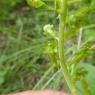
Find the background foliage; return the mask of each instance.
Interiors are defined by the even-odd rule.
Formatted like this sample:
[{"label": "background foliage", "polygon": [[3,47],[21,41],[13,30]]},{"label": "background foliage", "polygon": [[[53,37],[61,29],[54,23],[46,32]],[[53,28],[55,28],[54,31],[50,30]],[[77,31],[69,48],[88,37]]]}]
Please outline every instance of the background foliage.
[{"label": "background foliage", "polygon": [[[55,29],[58,30],[56,27],[58,24],[58,19],[57,21],[58,16],[54,13],[46,11],[43,12],[42,10],[33,8],[30,8],[27,4],[25,0],[14,0],[16,1],[10,0],[0,0],[0,95],[4,95],[7,93],[25,90],[30,89],[42,89],[46,88],[61,89],[63,88],[67,90],[67,89],[64,83],[64,87],[62,84],[63,82],[61,74],[58,73],[61,71],[55,72],[56,71],[51,71],[51,64],[50,66],[48,57],[45,52],[46,52],[45,48],[46,44],[50,38],[43,35],[43,26],[48,23],[52,24],[52,22],[55,26]],[[95,22],[95,5],[94,7],[95,1],[93,0],[82,0],[82,2],[74,3],[70,6],[69,10],[72,11],[68,14],[69,18],[67,22],[71,23],[70,24],[70,28],[73,27],[72,30],[76,31],[79,27],[83,27],[87,26],[92,25],[94,26]],[[92,44],[93,43],[95,42],[95,27],[93,28],[85,29],[86,32],[83,33],[82,43],[89,40],[93,40]],[[90,55],[92,56],[87,57],[84,59],[85,63],[89,63],[84,67],[88,66],[87,67],[91,73],[89,74],[90,78],[94,79],[92,73],[95,72],[94,67],[91,66],[95,64],[94,56],[95,58],[94,53]],[[90,81],[90,86],[94,88],[95,88],[94,83],[95,85],[95,81]],[[75,38],[74,36],[70,42],[75,45],[78,42],[74,42]],[[75,50],[76,45],[72,48],[74,52]],[[75,11],[71,10],[75,8]],[[92,64],[90,65],[90,69],[88,64]],[[95,90],[92,90],[94,94]],[[52,5],[50,1],[49,3],[51,5]],[[89,76],[87,79],[88,79],[89,82]]]}]

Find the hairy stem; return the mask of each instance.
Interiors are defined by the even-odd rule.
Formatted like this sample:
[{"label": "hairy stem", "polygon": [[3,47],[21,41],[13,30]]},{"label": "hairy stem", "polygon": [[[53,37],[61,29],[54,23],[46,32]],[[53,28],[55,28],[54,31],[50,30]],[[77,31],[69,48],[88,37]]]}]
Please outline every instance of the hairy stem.
[{"label": "hairy stem", "polygon": [[73,83],[71,79],[70,74],[68,71],[67,67],[65,63],[64,50],[64,33],[66,29],[65,30],[66,26],[66,22],[67,10],[68,6],[67,1],[69,0],[60,0],[60,10],[63,12],[59,14],[59,39],[58,43],[59,51],[59,55],[60,63],[64,77],[73,95],[80,95],[80,93],[78,92],[76,87]]}]

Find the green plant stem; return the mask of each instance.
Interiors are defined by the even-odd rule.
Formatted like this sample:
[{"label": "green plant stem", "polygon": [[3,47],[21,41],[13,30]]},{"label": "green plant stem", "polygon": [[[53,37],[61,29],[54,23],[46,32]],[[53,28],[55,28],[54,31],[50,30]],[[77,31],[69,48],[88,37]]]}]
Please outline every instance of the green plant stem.
[{"label": "green plant stem", "polygon": [[60,0],[60,10],[62,10],[62,13],[59,14],[59,39],[58,43],[59,51],[59,55],[60,63],[64,77],[73,95],[80,95],[80,94],[76,87],[73,83],[69,73],[67,67],[65,63],[64,50],[64,35],[66,24],[67,9],[68,7],[67,0]]},{"label": "green plant stem", "polygon": [[85,95],[92,95],[90,91],[87,83],[85,79],[81,79],[81,84]]}]

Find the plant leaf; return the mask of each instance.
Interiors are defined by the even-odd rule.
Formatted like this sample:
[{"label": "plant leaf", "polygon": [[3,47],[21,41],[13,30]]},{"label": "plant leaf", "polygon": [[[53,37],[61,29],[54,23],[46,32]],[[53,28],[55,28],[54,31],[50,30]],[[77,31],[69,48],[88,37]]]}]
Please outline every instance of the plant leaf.
[{"label": "plant leaf", "polygon": [[49,8],[48,5],[43,2],[44,1],[38,0],[27,0],[27,4],[33,7],[38,8],[48,9]]},{"label": "plant leaf", "polygon": [[81,63],[77,66],[80,67],[86,68],[84,69],[88,71],[88,74],[86,78],[87,81],[89,86],[90,91],[91,89],[92,95],[95,95],[95,74],[94,76],[95,71],[95,67],[89,64],[85,63]]}]

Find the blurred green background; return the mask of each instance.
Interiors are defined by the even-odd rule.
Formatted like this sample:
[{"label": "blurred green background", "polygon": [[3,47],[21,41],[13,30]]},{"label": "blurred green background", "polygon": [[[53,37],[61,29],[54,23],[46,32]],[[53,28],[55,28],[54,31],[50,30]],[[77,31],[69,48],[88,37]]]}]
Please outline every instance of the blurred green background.
[{"label": "blurred green background", "polygon": [[[47,11],[43,11],[39,9],[31,8],[27,5],[26,0],[0,0],[0,95],[4,95],[12,92],[16,92],[25,90],[34,89],[41,89],[48,88],[57,89],[61,89],[64,87],[63,83],[64,83],[62,75],[59,71],[55,73],[52,71],[51,70],[51,66],[49,63],[49,59],[45,52],[45,46],[48,41],[49,37],[45,37],[43,33],[43,26],[46,24],[54,24],[56,27],[58,24],[58,22],[56,13],[49,12]],[[82,25],[87,25],[95,22],[95,11],[88,15],[83,15],[79,14],[76,19],[71,18],[71,24],[73,23],[78,27]],[[95,39],[95,29],[89,29],[85,34],[84,32],[85,38],[85,40],[91,39]],[[94,54],[87,59],[85,59],[87,63],[95,64],[94,55]],[[84,6],[89,4],[89,1],[87,2],[84,0],[84,5],[79,4],[78,8],[79,7]],[[71,8],[75,7],[76,9],[77,4],[73,6],[71,6]],[[93,3],[92,6],[94,7]],[[67,89],[66,86],[65,89]]]},{"label": "blurred green background", "polygon": [[[49,39],[43,36],[43,27],[45,24],[52,23],[58,23],[52,18],[55,17],[55,14],[50,13],[40,10],[33,8],[31,8],[27,5],[26,0],[14,0],[16,1],[10,0],[0,0],[0,95],[4,95],[13,92],[21,91],[29,89],[39,89],[44,88],[45,84],[47,88],[48,84],[46,84],[50,78],[51,78],[53,73],[52,73],[50,69],[47,69],[51,66],[47,63],[49,63],[49,60],[45,55],[43,47],[47,41]],[[50,88],[60,88],[59,85],[56,85],[52,83],[50,86]],[[60,79],[59,78],[55,80],[58,83]],[[39,81],[42,77],[42,82],[39,82]],[[52,74],[49,73],[51,72]]]}]

